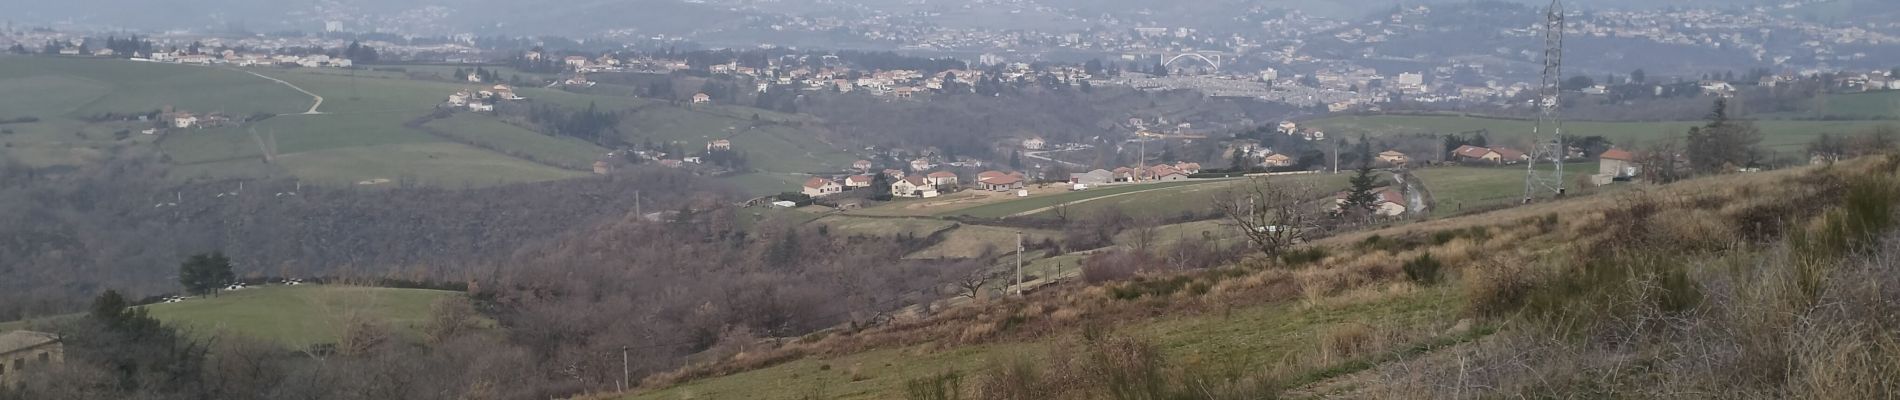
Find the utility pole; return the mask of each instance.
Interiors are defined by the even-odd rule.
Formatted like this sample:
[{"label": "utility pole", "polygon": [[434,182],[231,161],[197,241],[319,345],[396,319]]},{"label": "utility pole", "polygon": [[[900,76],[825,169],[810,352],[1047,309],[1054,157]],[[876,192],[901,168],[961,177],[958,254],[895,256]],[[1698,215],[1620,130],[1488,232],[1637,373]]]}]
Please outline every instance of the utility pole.
[{"label": "utility pole", "polygon": [[1143,173],[1145,170],[1145,163],[1146,159],[1145,154],[1145,145],[1147,141],[1141,134],[1140,132],[1136,132],[1137,138],[1140,142],[1140,151],[1138,159],[1138,166],[1137,171],[1134,172],[1135,175],[1133,180],[1140,181]]},{"label": "utility pole", "polygon": [[640,191],[636,190],[634,195],[636,202],[636,217],[640,219],[644,219],[645,218],[643,213],[641,204]]},{"label": "utility pole", "polygon": [[1340,139],[1333,139],[1334,146],[1332,160],[1332,174],[1339,174],[1339,151],[1342,143]]},{"label": "utility pole", "polygon": [[630,384],[630,373],[628,357],[628,347],[623,345],[622,347],[623,363],[623,380],[621,381],[619,386],[623,392]]},{"label": "utility pole", "polygon": [[1019,298],[1022,296],[1023,274],[1022,270],[1024,249],[1022,232],[1017,230],[1016,235],[1017,235],[1018,249],[1016,256],[1016,294]]}]

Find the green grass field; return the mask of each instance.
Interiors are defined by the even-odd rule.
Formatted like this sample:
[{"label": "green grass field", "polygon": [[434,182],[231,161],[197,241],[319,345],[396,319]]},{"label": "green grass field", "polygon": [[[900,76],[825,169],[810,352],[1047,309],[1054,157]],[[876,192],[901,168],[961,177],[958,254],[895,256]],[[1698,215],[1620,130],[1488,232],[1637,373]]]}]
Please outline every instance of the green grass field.
[{"label": "green grass field", "polygon": [[823,224],[836,234],[888,237],[906,234],[922,237],[955,226],[955,222],[939,219],[917,218],[877,218],[841,215],[831,215],[816,220],[813,222]]},{"label": "green grass field", "polygon": [[[1305,124],[1337,137],[1353,137],[1363,133],[1374,136],[1421,133],[1441,134],[1463,132],[1483,129],[1491,131],[1490,141],[1497,144],[1510,144],[1526,141],[1535,123],[1531,121],[1453,116],[1419,116],[1377,115],[1373,116],[1339,116],[1310,121]],[[1801,152],[1806,144],[1823,133],[1851,133],[1890,122],[1886,121],[1815,121],[1761,120],[1754,122],[1763,133],[1763,145],[1777,152]],[[1667,138],[1681,139],[1691,127],[1702,125],[1702,121],[1672,121],[1668,122],[1570,122],[1565,124],[1565,134],[1576,136],[1604,136],[1619,144],[1640,144]]]},{"label": "green grass field", "polygon": [[611,150],[571,137],[546,135],[506,123],[489,116],[467,113],[460,113],[447,118],[428,122],[426,126],[464,141],[472,142],[489,149],[505,149],[506,153],[519,155],[537,162],[577,170],[591,170],[591,163]]},{"label": "green grass field", "polygon": [[301,286],[273,286],[225,292],[216,297],[190,299],[184,302],[146,306],[151,314],[166,323],[202,337],[231,334],[251,336],[294,347],[323,343],[334,343],[340,335],[346,319],[353,314],[378,319],[397,332],[407,335],[416,335],[429,314],[432,303],[441,298],[461,295],[456,292],[429,290],[380,288],[328,285],[305,285]]},{"label": "green grass field", "polygon": [[146,113],[166,107],[196,112],[220,111],[241,116],[256,113],[301,112],[314,100],[280,84],[239,72],[212,68],[113,60],[52,57],[0,56],[0,90],[17,95],[0,98],[0,119],[37,118],[37,122],[0,125],[0,155],[32,166],[83,165],[98,161],[102,150],[118,144],[148,142],[155,139],[135,133],[152,126],[149,122],[88,123],[82,119],[106,113]]},{"label": "green grass field", "polygon": [[[1214,203],[1217,197],[1250,181],[1245,179],[1237,179],[1201,185],[1195,185],[1163,190],[1127,194],[1074,204],[1068,207],[1069,218],[1084,218],[1111,208],[1136,218],[1164,218],[1175,217],[1185,213],[1201,214],[1215,210]],[[1284,184],[1309,185],[1320,193],[1330,193],[1344,189],[1349,175],[1343,174],[1318,174],[1277,176],[1268,178],[1270,184]],[[1056,214],[1053,209],[1031,215],[1038,218],[1054,218]]]},{"label": "green grass field", "polygon": [[811,176],[800,174],[765,172],[754,172],[717,178],[717,180],[727,183],[744,194],[751,196],[761,196],[777,194],[789,191],[798,191],[804,181]]},{"label": "green grass field", "polygon": [[420,185],[453,188],[481,187],[504,184],[555,180],[590,176],[588,172],[566,170],[538,164],[465,145],[447,142],[439,142],[330,149],[293,154],[280,157],[277,162],[294,175],[317,184],[345,185],[371,179],[410,180]]},{"label": "green grass field", "polygon": [[[1455,214],[1466,208],[1477,208],[1521,201],[1524,191],[1526,170],[1521,166],[1486,167],[1451,166],[1420,169],[1414,172],[1432,193],[1437,203],[1432,216],[1445,216]],[[1579,190],[1578,177],[1597,174],[1598,163],[1569,163],[1565,165],[1564,186],[1573,192]],[[1548,170],[1549,165],[1545,163],[1542,167]]]},{"label": "green grass field", "polygon": [[[1820,116],[1872,119],[1889,119],[1900,118],[1900,91],[1880,91],[1850,94],[1829,95],[1824,101],[1809,102],[1815,109],[1809,113]],[[1900,121],[1890,121],[1890,123],[1900,123]]]},{"label": "green grass field", "polygon": [[[86,58],[0,56],[0,90],[44,94],[0,99],[0,119],[35,117],[39,122],[0,125],[0,156],[37,166],[79,166],[102,161],[112,146],[155,143],[168,157],[174,179],[293,176],[316,184],[345,184],[380,178],[453,188],[580,177],[606,149],[582,141],[543,135],[476,115],[458,115],[426,125],[445,134],[442,138],[403,124],[428,114],[452,92],[493,85],[410,79],[403,72],[326,69],[205,67]],[[683,141],[690,150],[715,137],[730,137],[757,169],[779,173],[835,170],[856,158],[817,138],[819,133],[792,126],[817,122],[814,118],[735,106],[680,106],[639,98],[574,93],[525,86],[515,91],[533,102],[577,109],[591,106],[626,115],[623,131],[629,141]],[[317,115],[282,115],[246,126],[177,130],[161,136],[137,135],[151,123],[89,123],[79,118],[105,112],[146,112],[167,106],[195,112],[221,111],[239,117],[255,113],[290,114],[305,112],[315,100],[286,83],[323,97]],[[254,136],[275,139],[276,164],[263,163],[265,149]],[[796,189],[796,182],[761,187],[772,192]],[[417,71],[450,72],[452,67],[419,65]],[[280,84],[251,73],[285,81]]]},{"label": "green grass field", "polygon": [[963,215],[984,218],[998,218],[1007,217],[1022,213],[1041,210],[1066,203],[1079,206],[1104,198],[1137,192],[1150,191],[1162,192],[1186,186],[1210,184],[1224,181],[1208,180],[1194,180],[1149,184],[1140,184],[1105,186],[1081,191],[1077,191],[984,205],[940,213],[938,216]]},{"label": "green grass field", "polygon": [[[1377,327],[1429,326],[1432,321],[1455,319],[1457,299],[1455,288],[1443,287],[1422,289],[1373,303],[1311,307],[1282,303],[1236,309],[1231,312],[1159,317],[1106,328],[1114,334],[1140,338],[1162,346],[1158,348],[1171,364],[1216,371],[1261,371],[1318,346],[1321,330],[1344,322],[1361,322]],[[975,386],[983,373],[994,365],[1013,360],[1040,360],[1058,349],[1057,340],[1078,340],[1070,336],[1030,341],[956,347],[945,352],[916,348],[891,348],[835,357],[808,357],[767,368],[690,382],[679,386],[632,395],[625,398],[651,400],[737,398],[754,399],[879,399],[904,398],[905,381],[948,371],[961,373],[965,385]],[[1316,362],[1309,365],[1294,363],[1296,370],[1318,370],[1327,366]],[[858,371],[858,379],[853,380],[852,370]]]},{"label": "green grass field", "polygon": [[986,254],[993,255],[1010,254],[1015,250],[1016,236],[1017,232],[1022,232],[1024,242],[1038,242],[1048,238],[1059,237],[1059,233],[1053,231],[963,224],[945,234],[943,240],[935,245],[905,256],[909,259],[968,258],[977,258]]},{"label": "green grass field", "polygon": [[[219,296],[188,299],[179,303],[164,303],[145,306],[152,316],[166,324],[202,338],[230,335],[243,335],[266,340],[294,348],[323,343],[334,343],[340,335],[345,321],[352,316],[362,316],[380,321],[399,334],[417,339],[434,302],[440,299],[461,294],[449,291],[328,285],[301,285],[297,286],[267,286],[222,292]],[[0,332],[32,328],[38,324],[79,317],[79,313],[31,320],[0,322]]]}]

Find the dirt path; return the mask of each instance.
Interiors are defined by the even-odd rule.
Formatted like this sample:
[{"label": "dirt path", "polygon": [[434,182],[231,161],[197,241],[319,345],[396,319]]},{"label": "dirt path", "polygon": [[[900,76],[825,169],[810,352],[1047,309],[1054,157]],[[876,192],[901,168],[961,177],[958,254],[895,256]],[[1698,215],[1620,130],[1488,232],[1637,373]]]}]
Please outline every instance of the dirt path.
[{"label": "dirt path", "polygon": [[236,69],[230,69],[235,71],[242,72],[281,84],[312,97],[315,101],[306,112],[299,113],[303,115],[312,115],[323,114],[317,109],[324,102],[324,98],[300,87],[280,79],[268,76],[251,71]]}]

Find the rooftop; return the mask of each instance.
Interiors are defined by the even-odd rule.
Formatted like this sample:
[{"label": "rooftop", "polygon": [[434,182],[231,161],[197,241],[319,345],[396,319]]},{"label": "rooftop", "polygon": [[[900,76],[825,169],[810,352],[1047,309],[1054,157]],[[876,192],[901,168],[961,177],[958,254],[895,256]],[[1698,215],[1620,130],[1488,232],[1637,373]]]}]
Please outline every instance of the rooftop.
[{"label": "rooftop", "polygon": [[6,354],[51,343],[55,343],[60,340],[58,336],[50,333],[16,330],[0,334],[0,354]]}]

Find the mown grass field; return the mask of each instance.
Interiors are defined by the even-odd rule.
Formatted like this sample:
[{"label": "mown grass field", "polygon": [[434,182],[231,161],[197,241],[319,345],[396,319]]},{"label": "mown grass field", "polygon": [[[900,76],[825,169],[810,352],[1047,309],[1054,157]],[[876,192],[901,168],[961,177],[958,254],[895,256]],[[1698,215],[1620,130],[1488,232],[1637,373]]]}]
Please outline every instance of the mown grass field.
[{"label": "mown grass field", "polygon": [[561,169],[501,155],[475,147],[449,142],[436,142],[329,149],[286,155],[279,158],[278,163],[292,174],[302,179],[319,184],[346,185],[373,179],[388,179],[399,182],[407,180],[419,185],[452,188],[482,187],[514,183],[546,181],[583,177],[592,173]]},{"label": "mown grass field", "polygon": [[922,218],[877,218],[852,216],[839,214],[820,218],[812,222],[826,225],[834,234],[888,237],[908,234],[920,237],[927,236],[935,232],[950,228],[958,223],[946,220]]},{"label": "mown grass field", "polygon": [[764,196],[799,190],[803,182],[810,177],[806,175],[770,172],[755,172],[716,178],[718,180],[726,183],[747,196]]},{"label": "mown grass field", "polygon": [[[178,303],[164,303],[145,306],[152,316],[169,325],[201,338],[235,335],[251,336],[294,348],[337,341],[348,318],[359,316],[378,321],[399,334],[417,338],[436,300],[463,294],[450,291],[329,285],[278,286],[274,285],[222,292],[219,296],[194,298]],[[52,323],[60,319],[79,318],[79,313],[31,320],[0,322],[0,332],[17,329],[29,329],[37,324]]]},{"label": "mown grass field", "polygon": [[425,125],[461,140],[479,144],[482,148],[505,149],[508,154],[519,154],[538,163],[555,165],[578,170],[591,170],[591,163],[602,157],[610,150],[574,137],[546,135],[503,122],[491,116],[467,113],[459,113],[448,118],[430,121]]},{"label": "mown grass field", "polygon": [[[1170,189],[1126,194],[1092,200],[1071,205],[1067,209],[1070,218],[1086,218],[1091,215],[1113,209],[1135,218],[1169,218],[1188,213],[1203,214],[1216,211],[1214,204],[1216,198],[1252,181],[1248,179],[1236,179],[1200,185],[1194,185]],[[1346,188],[1349,175],[1342,173],[1274,176],[1267,178],[1269,185],[1292,185],[1309,186],[1317,193],[1329,194]],[[1055,218],[1057,213],[1052,209],[1031,215],[1038,218]]]},{"label": "mown grass field", "polygon": [[[294,177],[318,184],[345,184],[374,179],[406,180],[420,184],[459,187],[572,178],[581,175],[605,149],[583,141],[548,136],[467,114],[428,124],[451,135],[441,138],[403,124],[428,114],[452,92],[494,85],[408,78],[404,72],[329,69],[205,67],[86,58],[0,56],[0,90],[46,95],[0,98],[0,119],[35,117],[41,121],[0,125],[0,155],[35,166],[82,165],[102,161],[112,146],[156,143],[169,159],[172,179]],[[730,138],[752,160],[751,168],[780,173],[837,170],[856,158],[819,138],[819,133],[803,127],[819,122],[810,117],[725,105],[680,106],[641,98],[574,93],[537,87],[519,87],[515,91],[535,103],[578,109],[591,107],[624,115],[621,131],[631,143],[676,141],[695,151],[713,138]],[[153,123],[88,123],[78,118],[106,112],[148,112],[167,106],[200,113],[219,111],[241,118],[255,113],[284,114],[245,126],[178,130],[159,137],[136,134]],[[280,79],[324,98],[317,115],[301,115],[315,100],[310,96],[252,73]],[[275,139],[276,164],[264,164],[264,149],[252,135]],[[764,194],[796,189],[796,180],[786,183],[747,188]],[[426,66],[423,70],[453,70],[449,67]],[[456,141],[475,142],[479,147],[451,143]]]},{"label": "mown grass field", "polygon": [[908,259],[967,258],[977,258],[986,255],[999,255],[1015,252],[1017,233],[1022,232],[1025,243],[1038,242],[1048,238],[1060,237],[1058,233],[1053,231],[963,224],[946,233],[942,241],[933,246],[908,255]]},{"label": "mown grass field", "polygon": [[[1524,193],[1526,170],[1520,165],[1495,167],[1450,166],[1419,169],[1414,172],[1432,193],[1437,203],[1432,216],[1443,216],[1455,214],[1466,208],[1477,208],[1493,206],[1521,201]],[[1581,189],[1577,178],[1598,173],[1598,163],[1566,163],[1564,185],[1572,194]],[[1550,164],[1540,164],[1540,170],[1551,170]]]},{"label": "mown grass field", "polygon": [[[1455,315],[1459,299],[1452,288],[1419,289],[1375,302],[1310,305],[1283,303],[1237,309],[1225,313],[1167,316],[1102,328],[1110,333],[1156,342],[1167,359],[1177,364],[1208,371],[1258,371],[1319,346],[1320,331],[1345,322],[1362,322],[1378,327],[1431,326]],[[1008,342],[935,351],[922,348],[883,349],[836,357],[808,357],[768,368],[690,382],[679,386],[632,395],[625,398],[650,400],[742,398],[749,399],[880,399],[903,398],[906,381],[944,372],[958,372],[964,385],[975,385],[980,374],[1020,360],[1038,361],[1063,348],[1059,343],[1080,339],[1066,336],[1023,342]],[[1319,362],[1305,368],[1319,369]]]},{"label": "mown grass field", "polygon": [[[1900,118],[1900,91],[1880,91],[1862,93],[1831,95],[1821,101],[1809,102],[1814,109],[1809,113],[1818,116],[1825,116],[1872,119],[1891,119]],[[1899,125],[1900,121],[1888,121]]]},{"label": "mown grass field", "polygon": [[[1326,131],[1330,136],[1351,137],[1364,133],[1373,136],[1423,133],[1437,134],[1489,130],[1492,143],[1506,144],[1527,141],[1535,123],[1530,121],[1458,116],[1423,116],[1375,115],[1371,116],[1339,116],[1310,121],[1305,125]],[[1763,133],[1762,144],[1772,150],[1783,153],[1803,151],[1805,145],[1823,133],[1843,134],[1855,132],[1883,124],[1890,121],[1817,121],[1761,120],[1754,122]],[[1644,143],[1668,138],[1681,139],[1691,127],[1702,125],[1701,121],[1640,122],[1576,122],[1565,123],[1565,134],[1576,136],[1604,136],[1619,144]]]},{"label": "mown grass field", "polygon": [[439,299],[462,294],[448,291],[362,287],[331,285],[301,285],[264,287],[225,292],[215,297],[197,298],[178,303],[150,305],[146,307],[154,317],[201,337],[230,334],[251,336],[294,347],[323,343],[334,343],[341,334],[346,320],[353,315],[376,319],[403,335],[419,335],[419,329],[428,317],[432,304]]},{"label": "mown grass field", "polygon": [[153,122],[127,122],[87,123],[84,118],[110,113],[146,113],[167,107],[196,112],[220,111],[239,116],[255,113],[303,112],[313,99],[277,83],[238,72],[198,67],[112,60],[29,56],[0,56],[0,91],[13,94],[0,99],[0,120],[33,117],[37,122],[0,124],[0,156],[34,166],[79,166],[100,160],[108,147],[123,143],[149,143],[157,138],[136,134],[153,126]]},{"label": "mown grass field", "polygon": [[1093,188],[1087,190],[1032,197],[1018,200],[996,203],[939,213],[938,216],[946,216],[961,215],[984,218],[1000,218],[1033,211],[1042,212],[1049,208],[1066,203],[1074,207],[1111,196],[1115,196],[1144,191],[1164,191],[1187,186],[1210,184],[1226,180],[1192,180],[1149,184],[1118,185]]}]

